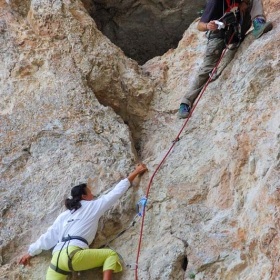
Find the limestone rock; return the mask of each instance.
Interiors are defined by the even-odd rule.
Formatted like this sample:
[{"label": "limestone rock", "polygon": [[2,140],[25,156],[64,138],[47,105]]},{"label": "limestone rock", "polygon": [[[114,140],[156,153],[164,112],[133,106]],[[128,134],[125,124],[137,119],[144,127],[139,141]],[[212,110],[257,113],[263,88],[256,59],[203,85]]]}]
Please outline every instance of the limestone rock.
[{"label": "limestone rock", "polygon": [[[92,247],[99,247],[129,225],[135,215],[135,206],[138,200],[145,195],[151,177],[185,122],[175,119],[180,99],[201,63],[205,42],[204,34],[196,32],[196,21],[185,33],[177,48],[151,60],[141,67],[134,61],[125,57],[122,51],[101,34],[81,2],[68,0],[42,1],[26,1],[23,8],[16,5],[19,1],[0,1],[1,20],[0,26],[1,61],[0,74],[1,89],[0,94],[0,197],[0,279],[43,280],[51,257],[50,250],[32,259],[32,268],[15,265],[20,256],[26,252],[28,245],[41,235],[64,208],[63,201],[72,186],[92,178],[94,192],[105,192],[127,174],[140,159],[146,163],[149,169],[126,194],[100,221],[100,229]],[[247,279],[279,279],[279,241],[280,117],[279,68],[280,7],[276,0],[264,1],[269,21],[273,21],[274,29],[256,41],[250,33],[235,54],[233,61],[223,69],[219,78],[211,82],[171,152],[153,179],[148,198],[139,262],[138,279],[191,279]],[[128,263],[135,263],[140,230],[140,221],[112,244]],[[72,274],[71,279],[102,279],[102,269]],[[114,275],[114,279],[134,280],[134,270],[125,267],[122,273]]]}]

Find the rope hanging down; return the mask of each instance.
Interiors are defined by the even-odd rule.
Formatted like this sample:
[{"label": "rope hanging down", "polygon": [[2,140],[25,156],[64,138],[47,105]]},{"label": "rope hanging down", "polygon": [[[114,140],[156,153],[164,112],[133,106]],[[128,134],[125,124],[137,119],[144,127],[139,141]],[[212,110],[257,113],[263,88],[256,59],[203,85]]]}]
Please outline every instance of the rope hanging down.
[{"label": "rope hanging down", "polygon": [[[153,173],[149,181],[148,187],[146,193],[146,202],[147,202],[149,195],[150,189],[154,178],[156,174],[172,150],[176,143],[180,140],[180,136],[187,124],[192,114],[203,95],[206,89],[213,78],[214,75],[216,71],[228,48],[226,47],[223,51],[219,59],[211,73],[206,83],[200,93],[187,118],[182,127],[172,144],[171,146],[162,160]],[[138,280],[138,263],[140,254],[142,238],[143,236],[143,232],[145,216],[145,207],[143,207],[142,219],[141,223],[140,234],[138,244],[137,255],[135,265],[136,263],[135,270],[135,280]],[[234,36],[234,32],[229,41],[229,45],[232,40]]]}]

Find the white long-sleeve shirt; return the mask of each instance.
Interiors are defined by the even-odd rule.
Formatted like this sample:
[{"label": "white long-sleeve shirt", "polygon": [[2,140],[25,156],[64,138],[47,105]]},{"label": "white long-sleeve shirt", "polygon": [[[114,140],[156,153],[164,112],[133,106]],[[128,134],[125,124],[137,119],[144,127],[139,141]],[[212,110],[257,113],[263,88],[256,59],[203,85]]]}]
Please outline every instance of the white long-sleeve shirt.
[{"label": "white long-sleeve shirt", "polygon": [[[74,212],[67,210],[60,214],[52,225],[36,242],[30,245],[28,252],[31,256],[39,255],[44,250],[49,250],[54,246],[53,253],[61,249],[63,245],[62,238],[69,236],[78,236],[87,240],[90,245],[95,237],[97,231],[99,218],[126,192],[130,185],[130,181],[127,179],[123,179],[108,193],[95,200],[89,201],[81,200],[81,207]],[[67,245],[76,246],[83,248],[88,248],[87,244],[77,239],[73,239],[66,243]]]}]

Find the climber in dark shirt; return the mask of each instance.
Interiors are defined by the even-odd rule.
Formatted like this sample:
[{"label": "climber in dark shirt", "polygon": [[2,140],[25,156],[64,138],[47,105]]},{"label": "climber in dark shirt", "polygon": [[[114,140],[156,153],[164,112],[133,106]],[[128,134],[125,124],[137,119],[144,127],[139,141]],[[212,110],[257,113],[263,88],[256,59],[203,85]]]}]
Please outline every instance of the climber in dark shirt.
[{"label": "climber in dark shirt", "polygon": [[266,22],[266,18],[264,14],[263,6],[261,0],[235,0],[237,1],[229,0],[209,0],[206,5],[206,7],[200,20],[197,27],[199,31],[201,31],[209,33],[206,51],[203,62],[193,83],[183,97],[179,108],[178,117],[183,119],[188,117],[191,108],[195,100],[203,88],[208,79],[210,74],[218,61],[225,47],[224,30],[218,29],[218,25],[214,21],[221,19],[224,15],[224,14],[239,9],[241,21],[241,37],[244,37],[253,22],[254,29],[253,34],[256,39],[272,29],[272,22]]}]

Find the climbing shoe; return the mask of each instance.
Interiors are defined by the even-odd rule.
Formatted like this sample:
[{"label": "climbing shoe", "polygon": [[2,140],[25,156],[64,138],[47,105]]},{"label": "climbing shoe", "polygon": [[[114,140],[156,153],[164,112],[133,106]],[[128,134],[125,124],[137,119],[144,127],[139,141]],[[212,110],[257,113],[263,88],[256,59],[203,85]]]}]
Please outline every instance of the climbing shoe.
[{"label": "climbing shoe", "polygon": [[189,105],[185,104],[186,103],[181,103],[180,106],[178,113],[178,118],[181,119],[187,118],[189,114],[190,110],[190,109]]},{"label": "climbing shoe", "polygon": [[271,30],[273,27],[271,22],[267,22],[262,18],[255,18],[254,22],[253,20],[254,31],[253,29],[253,34],[255,38],[256,39],[260,37],[265,33]]}]

